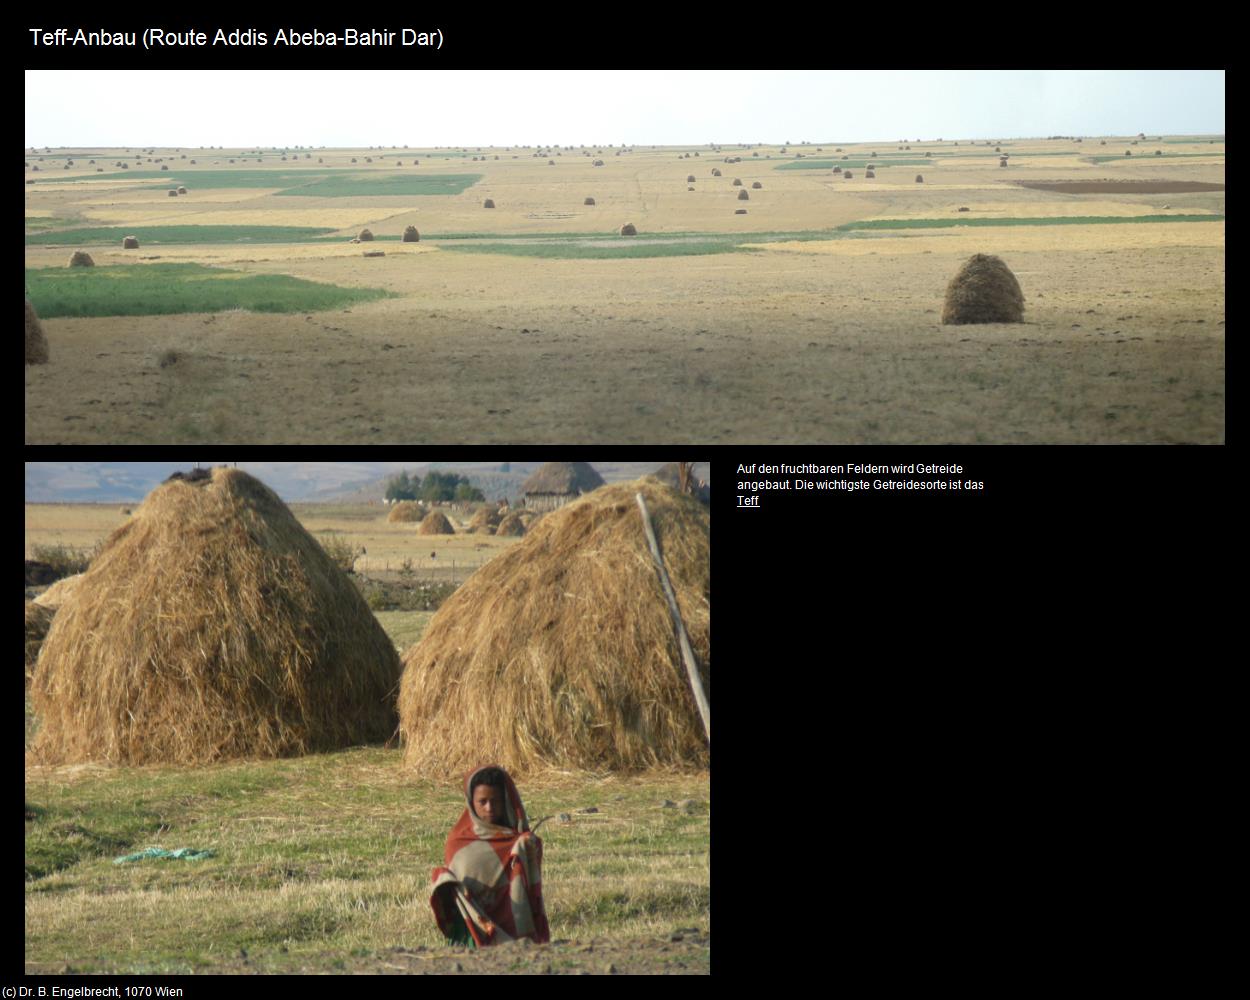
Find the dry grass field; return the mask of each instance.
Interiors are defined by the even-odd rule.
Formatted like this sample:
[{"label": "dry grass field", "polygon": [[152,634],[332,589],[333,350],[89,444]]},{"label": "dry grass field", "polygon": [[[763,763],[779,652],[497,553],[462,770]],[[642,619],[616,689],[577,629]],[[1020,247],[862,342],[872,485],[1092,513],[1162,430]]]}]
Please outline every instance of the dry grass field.
[{"label": "dry grass field", "polygon": [[[189,194],[170,199],[167,181],[99,180],[81,155],[67,172],[50,155],[26,189],[27,234],[106,226],[321,226],[328,242],[144,243],[139,251],[73,242],[26,246],[26,268],[63,268],[72,249],[88,249],[98,265],[189,262],[395,293],[392,297],[331,311],[68,317],[45,320],[52,361],[26,367],[26,443],[504,443],[508,442],[707,443],[762,442],[1217,443],[1225,440],[1225,225],[1219,221],[1128,221],[1145,216],[1224,215],[1224,190],[1120,194],[1112,184],[1082,195],[1021,187],[1020,181],[1225,182],[1224,143],[1146,142],[1128,158],[1129,139],[1011,141],[1005,170],[993,148],[962,143],[830,147],[678,148],[603,151],[601,168],[577,149],[535,157],[531,148],[433,156],[427,151],[317,151],[310,160],[227,164],[231,150],[168,161]],[[940,325],[944,288],[964,260],[976,252],[1001,255],[1016,274],[1025,295],[1024,324]],[[481,179],[457,194],[289,195],[291,173],[330,169],[360,181],[442,174],[479,174]],[[273,188],[195,188],[195,171],[244,170],[283,173]],[[386,256],[366,259],[348,239],[367,225]],[[808,162],[842,163],[876,163],[872,181],[856,165],[851,181]],[[835,229],[878,220],[909,220],[913,228]],[[976,223],[1097,218],[1080,224]],[[916,219],[968,222],[940,229],[915,226]],[[113,175],[121,149],[96,154]],[[421,243],[397,242],[407,225],[419,227]],[[638,238],[611,238],[626,221],[638,226]]]}]

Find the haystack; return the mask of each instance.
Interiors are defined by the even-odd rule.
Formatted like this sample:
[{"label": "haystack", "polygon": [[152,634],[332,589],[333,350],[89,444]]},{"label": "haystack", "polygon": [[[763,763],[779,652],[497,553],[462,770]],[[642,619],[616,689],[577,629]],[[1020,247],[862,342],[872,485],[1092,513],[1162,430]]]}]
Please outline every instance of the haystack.
[{"label": "haystack", "polygon": [[756,181],[751,184],[752,189],[762,189],[762,182]]},{"label": "haystack", "polygon": [[694,175],[687,175],[687,183],[694,183],[696,179]]},{"label": "haystack", "polygon": [[588,197],[584,199],[584,206],[592,206],[596,205],[596,200],[592,197]]},{"label": "haystack", "polygon": [[422,521],[418,533],[422,535],[444,535],[455,534],[455,530],[449,519],[441,511],[431,511]]},{"label": "haystack", "polygon": [[420,522],[426,515],[424,508],[414,501],[401,501],[393,506],[388,514],[387,521],[393,523],[401,522],[408,523]]},{"label": "haystack", "polygon": [[176,189],[169,189],[168,196],[177,197],[178,193]]},{"label": "haystack", "polygon": [[178,195],[184,195],[188,193],[185,186],[181,186],[176,189]]},{"label": "haystack", "polygon": [[359,232],[357,239],[361,241],[361,242],[374,241],[375,238],[373,233],[368,228],[364,228]]},{"label": "haystack", "polygon": [[924,181],[923,176],[917,173],[915,180],[916,183],[923,183]]},{"label": "haystack", "polygon": [[705,691],[710,680],[709,516],[700,503],[647,478],[601,489],[545,517],[522,541],[475,572],[436,613],[421,641],[405,653],[399,702],[406,766],[422,776],[450,777],[488,759],[518,775],[548,768],[635,770],[657,766],[707,766],[707,745],[681,660],[672,620],[649,550],[634,493],[643,492],[689,638],[700,662]]},{"label": "haystack", "polygon": [[481,508],[474,515],[468,525],[468,531],[472,533],[478,533],[493,534],[501,520],[501,516],[496,508]]},{"label": "haystack", "polygon": [[734,214],[739,215],[743,215],[748,214],[746,209],[736,209]]},{"label": "haystack", "polygon": [[495,532],[496,536],[523,536],[526,532],[525,521],[519,512],[507,514],[497,525]]},{"label": "haystack", "polygon": [[415,226],[409,225],[404,231],[402,238],[402,242],[419,242],[420,239],[419,232]]},{"label": "haystack", "polygon": [[56,581],[45,591],[34,598],[34,603],[55,611],[73,597],[82,578],[82,573],[65,577]]},{"label": "haystack", "polygon": [[54,609],[27,599],[25,603],[25,687],[29,688],[40,649],[53,621],[55,613]]},{"label": "haystack", "polygon": [[872,170],[866,170],[865,175],[866,179],[871,179],[875,178],[875,172]]},{"label": "haystack", "polygon": [[94,266],[94,261],[88,253],[81,251],[75,251],[70,258],[68,265],[70,267],[90,267]]},{"label": "haystack", "polygon": [[742,186],[742,182],[740,178],[735,178],[732,182],[732,186]]},{"label": "haystack", "polygon": [[746,189],[742,189],[737,196],[739,200],[749,200],[749,194]]},{"label": "haystack", "polygon": [[620,229],[620,236],[637,236],[637,231],[635,225],[631,223],[626,223]]},{"label": "haystack", "polygon": [[484,202],[482,207],[492,209],[496,207],[494,201],[488,198]]},{"label": "haystack", "polygon": [[75,598],[59,610],[42,649],[31,698],[42,725],[31,751],[47,763],[95,760],[127,764],[161,763],[199,764],[233,758],[287,756],[385,740],[395,729],[393,694],[400,671],[394,648],[354,586],[275,494],[253,477],[234,469],[216,469],[202,478],[172,479],[153,490],[129,520],[113,532],[80,581]]},{"label": "haystack", "polygon": [[1005,263],[996,256],[977,253],[966,262],[948,285],[941,320],[942,324],[958,324],[1022,322],[1024,298],[1017,280]]},{"label": "haystack", "polygon": [[138,239],[130,235],[123,238],[123,249],[139,249],[139,244]]},{"label": "haystack", "polygon": [[720,177],[722,175],[720,170],[715,168],[711,171],[711,175],[715,177]]},{"label": "haystack", "polygon": [[852,171],[846,169],[843,173],[844,179],[852,179],[853,175]]},{"label": "haystack", "polygon": [[29,300],[25,300],[25,364],[40,364],[47,363],[49,359],[48,345],[40,322],[32,304]]}]

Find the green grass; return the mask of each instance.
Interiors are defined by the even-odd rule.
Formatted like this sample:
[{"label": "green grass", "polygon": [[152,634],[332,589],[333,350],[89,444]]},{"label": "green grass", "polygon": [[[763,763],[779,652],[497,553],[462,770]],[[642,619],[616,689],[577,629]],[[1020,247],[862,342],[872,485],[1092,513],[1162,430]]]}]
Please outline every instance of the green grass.
[{"label": "green grass", "polygon": [[[286,760],[236,763],[197,768],[27,769],[25,788],[25,960],[29,971],[68,964],[79,972],[211,971],[332,971],[336,962],[387,952],[395,945],[447,952],[428,908],[429,871],[441,861],[446,833],[464,806],[457,781],[423,782],[402,770],[400,752],[372,747]],[[548,821],[539,831],[545,847],[544,892],[553,938],[650,939],[682,927],[709,925],[707,775],[667,774],[635,778],[576,775],[518,783],[531,818],[569,812],[573,822]],[[118,865],[112,859],[150,846],[210,848],[217,856],[199,861],[147,860]],[[692,812],[659,807],[664,799],[704,802]],[[242,949],[249,953],[250,970],[230,969]]]},{"label": "green grass", "polygon": [[1224,215],[1214,214],[1196,215],[1155,215],[1124,217],[1085,217],[946,219],[895,219],[871,220],[849,223],[838,227],[839,231],[920,229],[931,228],[1025,226],[1111,224],[1178,222],[1203,222],[1224,221]]},{"label": "green grass", "polygon": [[458,195],[481,179],[483,175],[475,173],[467,174],[424,175],[415,172],[411,174],[392,174],[373,176],[348,176],[337,174],[306,185],[277,192],[284,196],[330,197],[385,196],[415,196]]},{"label": "green grass", "polygon": [[27,293],[41,318],[131,315],[158,315],[243,309],[259,312],[314,312],[393,295],[383,289],[345,288],[282,275],[248,275],[238,271],[192,264],[154,264],[82,268],[51,268],[25,271]]},{"label": "green grass", "polygon": [[[163,188],[185,185],[189,191],[225,189],[277,189],[279,195],[322,197],[347,197],[377,195],[417,196],[459,194],[482,178],[482,174],[422,174],[415,171],[410,174],[373,173],[370,169],[317,167],[225,170],[202,170],[197,167],[176,166],[167,171],[137,170],[116,171],[73,178],[85,182],[107,182],[145,180],[159,180],[160,184],[146,185],[142,187]],[[36,182],[64,182],[64,178],[48,177]]]},{"label": "green grass", "polygon": [[80,246],[120,244],[125,236],[135,236],[142,248],[150,244],[258,244],[315,242],[336,230],[331,227],[236,226],[223,225],[185,225],[128,228],[93,227],[29,235],[25,237],[25,245],[75,245]]}]

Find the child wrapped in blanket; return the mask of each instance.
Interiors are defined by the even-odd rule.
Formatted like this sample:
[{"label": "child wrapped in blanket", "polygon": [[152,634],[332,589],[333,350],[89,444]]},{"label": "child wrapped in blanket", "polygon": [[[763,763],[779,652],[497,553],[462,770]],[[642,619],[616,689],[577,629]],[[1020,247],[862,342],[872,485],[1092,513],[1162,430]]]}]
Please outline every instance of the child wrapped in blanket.
[{"label": "child wrapped in blanket", "polygon": [[450,832],[445,847],[444,866],[434,869],[431,904],[439,929],[452,943],[477,947],[528,937],[539,944],[551,940],[543,902],[541,878],[542,842],[531,830],[520,796],[511,778],[499,767],[489,766],[476,769],[466,778],[464,786],[467,807]]}]

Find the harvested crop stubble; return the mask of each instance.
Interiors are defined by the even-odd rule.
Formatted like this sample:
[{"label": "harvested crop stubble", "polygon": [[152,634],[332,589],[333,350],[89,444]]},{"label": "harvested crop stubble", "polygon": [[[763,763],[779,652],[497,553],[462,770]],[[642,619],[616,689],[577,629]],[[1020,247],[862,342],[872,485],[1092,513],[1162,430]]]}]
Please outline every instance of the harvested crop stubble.
[{"label": "harvested crop stubble", "polygon": [[40,322],[32,303],[27,299],[25,303],[25,364],[40,364],[47,363],[49,359],[48,344]]},{"label": "harvested crop stubble", "polygon": [[710,679],[709,516],[703,505],[649,478],[605,486],[545,516],[521,542],[474,573],[434,616],[423,639],[405,653],[399,700],[406,766],[425,777],[459,774],[487,758],[517,774],[556,768],[635,770],[659,766],[707,766],[708,748],[681,660],[672,620],[648,547],[635,494],[642,492],[706,688]]},{"label": "harvested crop stubble", "polygon": [[448,518],[441,511],[431,511],[421,522],[421,526],[418,533],[424,535],[442,535],[455,534],[455,530]]},{"label": "harvested crop stubble", "polygon": [[965,263],[948,285],[941,320],[942,324],[964,324],[1010,322],[1022,322],[1024,298],[1017,279],[1004,262],[995,255],[976,254]]},{"label": "harvested crop stubble", "polygon": [[68,267],[90,267],[94,266],[94,261],[88,253],[81,251],[75,251],[72,255],[68,263]]},{"label": "harvested crop stubble", "polygon": [[80,581],[74,600],[61,608],[45,641],[32,691],[33,706],[42,723],[31,753],[43,763],[85,762],[201,764],[234,758],[288,756],[387,739],[396,726],[393,693],[400,669],[394,648],[353,584],[271,490],[244,472],[221,468],[162,483],[106,542]]},{"label": "harvested crop stubble", "polygon": [[389,512],[387,518],[388,522],[406,522],[413,523],[421,521],[426,515],[424,508],[419,504],[413,501],[401,501],[393,506]]}]

